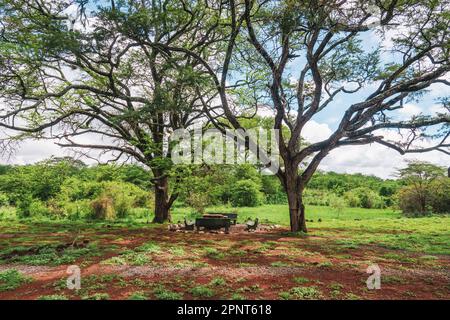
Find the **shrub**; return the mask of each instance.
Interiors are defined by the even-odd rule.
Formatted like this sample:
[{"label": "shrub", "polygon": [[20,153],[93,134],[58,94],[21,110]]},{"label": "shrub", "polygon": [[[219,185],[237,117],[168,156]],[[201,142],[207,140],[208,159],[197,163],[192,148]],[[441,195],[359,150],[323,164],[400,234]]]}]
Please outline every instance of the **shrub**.
[{"label": "shrub", "polygon": [[335,196],[331,198],[330,201],[329,205],[333,210],[335,212],[339,215],[344,211],[346,205],[345,200],[341,197]]},{"label": "shrub", "polygon": [[265,202],[268,204],[287,204],[287,197],[279,180],[276,176],[266,175],[262,175],[262,191],[265,197]]},{"label": "shrub", "polygon": [[56,295],[47,295],[41,296],[37,299],[40,300],[68,300],[68,298],[64,295],[54,294]]},{"label": "shrub", "polygon": [[366,187],[359,187],[345,193],[344,198],[349,206],[353,207],[372,208],[384,208],[384,202],[382,198],[378,194],[372,190]]},{"label": "shrub", "polygon": [[82,297],[82,300],[109,300],[110,298],[109,294],[105,293],[95,293],[91,295],[86,295]]},{"label": "shrub", "polygon": [[9,204],[9,198],[6,193],[0,192],[0,207],[4,206],[8,206]]},{"label": "shrub", "polygon": [[102,220],[114,220],[116,216],[116,213],[113,205],[113,201],[111,198],[105,197],[101,197],[91,202],[92,210],[92,218]]},{"label": "shrub", "polygon": [[17,201],[16,205],[17,211],[18,216],[21,218],[26,218],[31,216],[30,207],[30,206],[33,201],[33,199],[31,195],[29,194],[25,194],[21,199]]},{"label": "shrub", "polygon": [[47,207],[45,203],[39,200],[33,200],[29,205],[29,211],[31,216],[36,217],[41,217],[50,216],[50,211]]},{"label": "shrub", "polygon": [[337,197],[337,195],[330,191],[326,190],[310,189],[306,189],[303,196],[303,202],[308,205],[326,206],[330,206],[330,205],[333,200],[333,199]]},{"label": "shrub", "polygon": [[446,213],[450,213],[450,178],[445,177],[434,180],[431,184],[430,188],[432,191],[430,197],[430,205],[432,209],[433,213],[440,213],[438,214]]},{"label": "shrub", "polygon": [[421,216],[433,213],[450,213],[450,179],[446,177],[436,179],[426,186],[422,187],[406,186],[400,189],[397,195],[398,197],[398,204],[403,213],[408,216]]},{"label": "shrub", "polygon": [[417,196],[416,191],[412,186],[405,186],[398,191],[398,205],[404,214],[408,216],[419,216],[427,214],[428,210],[424,210],[420,200]]},{"label": "shrub", "polygon": [[14,269],[8,269],[8,270],[1,272],[0,273],[0,292],[9,290],[13,290],[19,287],[23,284],[31,282],[32,280],[31,278],[22,274],[18,271]]},{"label": "shrub", "polygon": [[186,204],[195,209],[198,213],[203,214],[205,213],[205,210],[209,203],[208,200],[208,195],[204,193],[200,193],[195,192],[191,193],[190,193],[186,200]]},{"label": "shrub", "polygon": [[214,295],[214,291],[211,289],[205,286],[197,286],[193,288],[190,291],[193,296],[200,297],[211,297]]},{"label": "shrub", "polygon": [[260,189],[258,184],[252,180],[241,180],[236,183],[233,192],[231,196],[231,202],[233,206],[237,207],[241,207],[245,206],[250,207],[254,207],[260,205],[262,202],[262,194],[259,189]]},{"label": "shrub", "polygon": [[182,298],[182,294],[180,293],[171,291],[166,289],[161,285],[159,285],[154,289],[153,293],[157,299],[162,300],[179,300]]}]

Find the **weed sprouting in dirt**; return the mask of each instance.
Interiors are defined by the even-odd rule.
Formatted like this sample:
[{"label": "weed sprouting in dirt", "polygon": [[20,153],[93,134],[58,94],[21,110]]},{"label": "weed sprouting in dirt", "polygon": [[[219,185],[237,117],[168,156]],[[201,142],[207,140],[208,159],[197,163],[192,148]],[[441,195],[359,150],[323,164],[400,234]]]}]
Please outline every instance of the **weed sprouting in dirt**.
[{"label": "weed sprouting in dirt", "polygon": [[24,275],[18,271],[14,269],[8,269],[8,270],[1,272],[0,273],[0,292],[4,291],[13,290],[23,285],[31,282],[32,278]]}]

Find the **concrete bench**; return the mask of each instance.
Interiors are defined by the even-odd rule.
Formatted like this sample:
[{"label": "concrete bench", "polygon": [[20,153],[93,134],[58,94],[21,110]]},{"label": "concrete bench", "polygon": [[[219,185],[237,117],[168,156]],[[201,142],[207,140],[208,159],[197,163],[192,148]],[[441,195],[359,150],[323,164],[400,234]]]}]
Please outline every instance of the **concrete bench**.
[{"label": "concrete bench", "polygon": [[218,230],[222,228],[224,228],[226,233],[228,233],[231,225],[231,221],[229,218],[221,217],[204,217],[200,218],[196,218],[195,225],[198,231],[202,228],[209,230]]},{"label": "concrete bench", "polygon": [[224,216],[230,219],[233,225],[236,225],[237,221],[238,215],[237,213],[208,213],[208,216],[213,216],[219,215]]}]

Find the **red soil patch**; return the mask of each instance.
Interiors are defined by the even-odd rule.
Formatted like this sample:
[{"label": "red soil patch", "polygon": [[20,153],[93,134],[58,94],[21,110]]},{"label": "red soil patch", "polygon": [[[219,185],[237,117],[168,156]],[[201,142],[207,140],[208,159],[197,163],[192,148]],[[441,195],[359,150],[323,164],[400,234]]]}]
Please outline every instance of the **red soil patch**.
[{"label": "red soil patch", "polygon": [[[85,294],[107,293],[111,299],[126,299],[132,292],[143,291],[150,298],[155,298],[153,291],[156,285],[162,285],[166,290],[181,293],[185,299],[198,298],[193,296],[190,290],[199,285],[210,287],[214,292],[213,299],[226,299],[237,293],[248,299],[278,299],[281,292],[288,292],[292,287],[315,286],[324,299],[343,299],[355,297],[363,299],[450,299],[450,276],[449,272],[450,256],[439,256],[434,265],[402,263],[384,258],[379,263],[382,269],[382,290],[367,290],[365,282],[368,276],[365,271],[368,261],[394,251],[374,246],[363,247],[356,250],[340,250],[336,253],[330,253],[330,247],[340,247],[332,241],[323,237],[290,237],[285,234],[287,230],[279,228],[262,230],[250,233],[244,232],[242,226],[236,226],[230,234],[169,232],[163,228],[146,228],[134,230],[108,228],[83,233],[83,239],[95,240],[104,245],[119,245],[121,250],[131,250],[150,241],[157,243],[161,248],[160,252],[148,254],[150,262],[141,266],[125,265],[114,266],[101,264],[103,260],[120,255],[119,251],[105,252],[99,257],[93,257],[83,266],[83,258],[73,264],[82,265],[82,289],[86,290]],[[63,294],[72,299],[80,299],[81,294],[64,288],[57,290],[54,283],[65,280],[67,265],[55,267],[42,267],[10,265],[0,265],[0,271],[13,267],[31,277],[35,280],[12,291],[0,292],[0,299],[36,299],[44,295]],[[116,275],[121,279],[99,284],[98,288],[83,288],[83,279],[92,276]],[[166,246],[183,248],[185,254],[173,255]],[[218,277],[223,278],[227,284],[215,286],[209,282]],[[204,248],[215,248],[219,256],[209,255]],[[67,243],[67,235],[53,233],[63,243]],[[304,278],[304,283],[295,282],[295,278]],[[401,252],[413,257],[420,254]],[[350,257],[339,257],[344,254]]]}]

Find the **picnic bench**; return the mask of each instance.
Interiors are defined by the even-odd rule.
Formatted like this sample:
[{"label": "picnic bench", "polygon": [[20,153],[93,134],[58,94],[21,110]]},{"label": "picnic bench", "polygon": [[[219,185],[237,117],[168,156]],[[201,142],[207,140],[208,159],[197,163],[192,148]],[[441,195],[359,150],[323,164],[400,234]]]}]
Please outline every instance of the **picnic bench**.
[{"label": "picnic bench", "polygon": [[249,220],[249,221],[246,222],[246,226],[245,230],[247,231],[256,230],[258,226],[259,220],[257,217],[254,221]]},{"label": "picnic bench", "polygon": [[188,221],[185,217],[184,220],[185,230],[194,230],[195,225],[195,221]]},{"label": "picnic bench", "polygon": [[213,213],[209,213],[206,215],[221,215],[226,217],[230,219],[233,225],[236,225],[237,221],[238,214],[236,213],[219,213],[215,212]]},{"label": "picnic bench", "polygon": [[209,214],[195,220],[195,225],[198,231],[202,228],[209,230],[217,230],[223,228],[224,228],[226,233],[228,233],[231,225],[231,221],[229,218],[225,217],[222,215],[213,215]]}]

